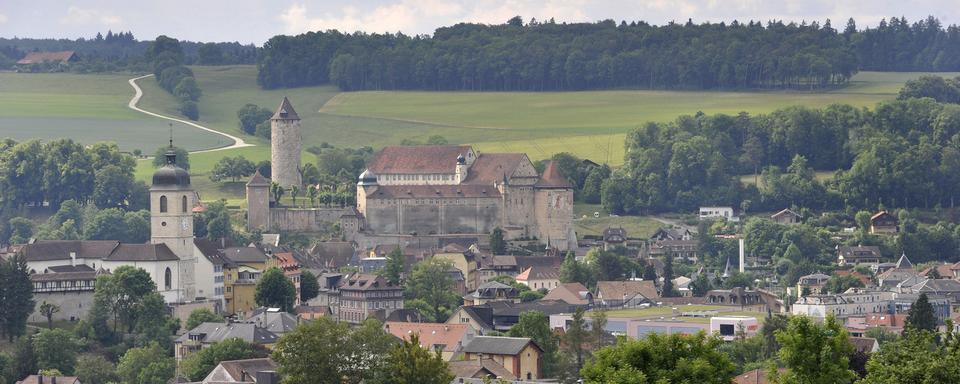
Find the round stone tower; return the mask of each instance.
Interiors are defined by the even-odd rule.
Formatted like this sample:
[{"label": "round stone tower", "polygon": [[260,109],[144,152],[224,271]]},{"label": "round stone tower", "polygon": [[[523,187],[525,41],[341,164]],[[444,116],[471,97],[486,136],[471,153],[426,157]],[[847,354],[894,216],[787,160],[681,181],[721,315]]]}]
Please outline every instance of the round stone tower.
[{"label": "round stone tower", "polygon": [[277,111],[271,118],[271,179],[282,187],[301,186],[301,121],[288,99],[284,97]]}]

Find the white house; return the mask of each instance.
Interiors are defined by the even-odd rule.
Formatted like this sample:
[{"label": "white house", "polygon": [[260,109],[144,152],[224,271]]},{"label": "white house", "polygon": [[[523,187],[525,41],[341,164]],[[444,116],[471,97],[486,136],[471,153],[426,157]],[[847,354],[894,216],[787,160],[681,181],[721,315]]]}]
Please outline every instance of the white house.
[{"label": "white house", "polygon": [[759,329],[759,323],[756,318],[747,316],[716,316],[710,318],[710,334],[719,334],[719,337],[725,341],[731,341],[735,339],[741,331],[748,337],[756,334]]},{"label": "white house", "polygon": [[728,206],[710,206],[706,207],[699,207],[699,218],[700,220],[717,218],[721,218],[730,221],[739,221],[739,217],[736,216],[733,208]]}]

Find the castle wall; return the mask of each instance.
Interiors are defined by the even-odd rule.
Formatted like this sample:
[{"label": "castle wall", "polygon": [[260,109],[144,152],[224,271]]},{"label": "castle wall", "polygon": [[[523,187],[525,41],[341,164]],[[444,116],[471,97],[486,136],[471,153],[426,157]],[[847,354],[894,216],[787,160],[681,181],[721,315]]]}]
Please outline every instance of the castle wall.
[{"label": "castle wall", "polygon": [[[415,232],[419,235],[462,234],[486,233],[501,225],[501,201],[497,198],[461,198],[459,199],[426,199],[422,200],[410,199],[372,199],[367,201],[365,221],[365,228],[376,234],[410,234]],[[430,203],[417,203],[418,201]]]},{"label": "castle wall", "polygon": [[576,239],[572,228],[573,208],[573,193],[571,189],[537,189],[535,193],[535,214],[539,235],[540,242],[547,242],[561,250],[576,248]]},{"label": "castle wall", "polygon": [[288,120],[276,119],[271,121],[271,180],[284,187],[301,186],[300,172],[301,166],[301,131],[300,120]]},{"label": "castle wall", "polygon": [[40,304],[45,302],[59,306],[60,310],[52,315],[52,321],[76,321],[87,318],[88,313],[93,304],[94,291],[90,291],[54,292],[37,292],[33,293],[33,298],[36,303],[34,310],[28,318],[28,322],[35,323],[45,323],[48,319],[39,312]]},{"label": "castle wall", "polygon": [[507,193],[505,194],[504,203],[505,227],[518,228],[522,228],[520,232],[520,237],[531,237],[537,234],[533,226],[535,214],[534,209],[535,196],[533,187],[527,186],[511,186],[506,187]]},{"label": "castle wall", "polygon": [[339,223],[341,215],[354,215],[352,206],[345,208],[269,208],[269,230],[316,232],[327,230],[329,226],[335,223]]},{"label": "castle wall", "polygon": [[247,187],[247,191],[246,195],[248,208],[247,213],[247,226],[248,230],[254,230],[256,229],[265,230],[269,228],[270,209],[269,206],[270,197],[269,192],[269,187],[265,186],[260,186],[252,187]]}]

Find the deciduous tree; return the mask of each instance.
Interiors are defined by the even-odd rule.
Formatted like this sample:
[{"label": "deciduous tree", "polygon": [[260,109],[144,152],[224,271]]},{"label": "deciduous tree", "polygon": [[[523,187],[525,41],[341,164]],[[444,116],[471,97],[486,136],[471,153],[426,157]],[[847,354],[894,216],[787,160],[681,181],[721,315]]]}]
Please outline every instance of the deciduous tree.
[{"label": "deciduous tree", "polygon": [[295,303],[296,293],[296,288],[292,281],[286,277],[280,269],[276,268],[268,268],[262,275],[256,286],[255,293],[255,300],[258,305],[268,307],[275,307],[287,312],[292,312]]}]

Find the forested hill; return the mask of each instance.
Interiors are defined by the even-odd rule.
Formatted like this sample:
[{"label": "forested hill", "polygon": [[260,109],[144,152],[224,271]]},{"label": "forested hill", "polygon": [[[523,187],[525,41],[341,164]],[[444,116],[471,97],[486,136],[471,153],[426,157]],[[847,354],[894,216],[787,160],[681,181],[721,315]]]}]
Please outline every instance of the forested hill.
[{"label": "forested hill", "polygon": [[903,17],[881,22],[878,27],[858,31],[852,18],[840,31],[825,23],[748,22],[651,25],[643,22],[619,23],[610,20],[593,23],[562,24],[532,21],[524,24],[519,17],[501,25],[460,24],[437,29],[433,36],[407,36],[400,34],[346,34],[336,31],[314,32],[293,36],[277,36],[266,42],[260,56],[259,84],[266,89],[333,83],[345,90],[379,89],[539,91],[620,88],[681,89],[819,88],[845,82],[859,69],[879,70],[960,71],[960,31],[955,25],[945,28],[933,17],[911,24]]},{"label": "forested hill", "polygon": [[461,24],[437,29],[432,37],[396,35],[345,34],[335,31],[315,32],[294,36],[277,36],[265,43],[260,59],[259,83],[266,88],[289,87],[333,83],[344,89],[505,90],[530,91],[596,89],[621,87],[706,89],[721,88],[794,87],[810,88],[845,82],[857,69],[857,58],[842,35],[828,26],[774,23],[692,24],[672,24],[657,26],[644,23],[618,24],[609,20],[596,23],[563,24],[531,22],[524,25],[518,17],[504,25]]}]

